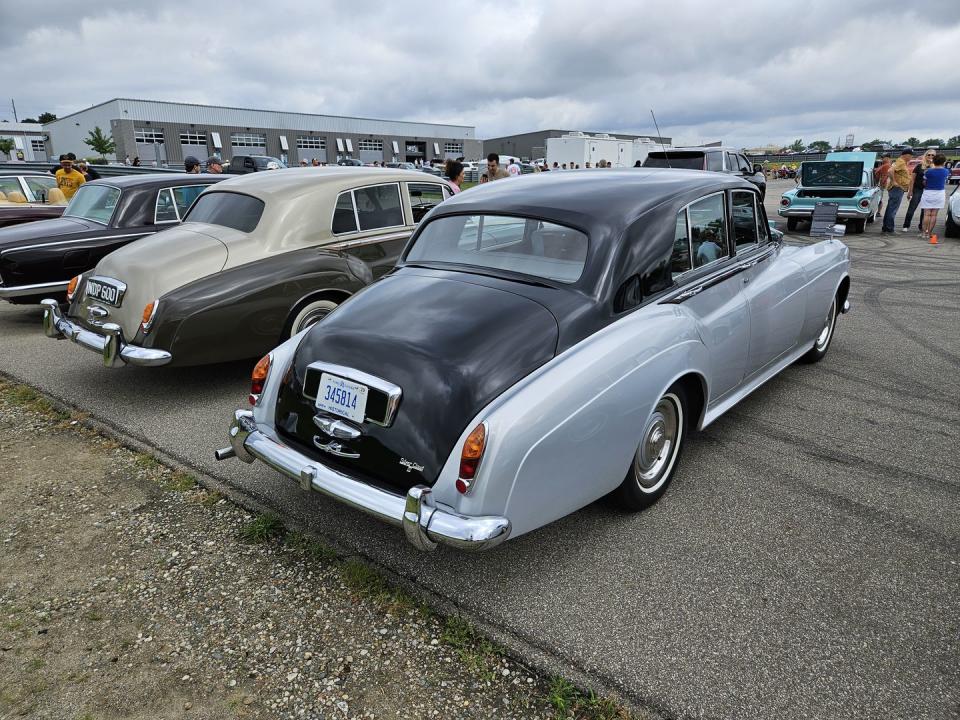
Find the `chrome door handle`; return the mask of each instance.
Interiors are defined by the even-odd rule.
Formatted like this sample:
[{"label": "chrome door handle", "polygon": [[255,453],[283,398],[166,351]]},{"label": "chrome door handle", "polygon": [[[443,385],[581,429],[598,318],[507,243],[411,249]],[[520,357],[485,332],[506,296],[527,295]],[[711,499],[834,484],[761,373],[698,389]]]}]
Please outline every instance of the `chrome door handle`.
[{"label": "chrome door handle", "polygon": [[742,277],[744,278],[742,280],[743,284],[747,284],[750,282],[750,278],[748,277]]}]

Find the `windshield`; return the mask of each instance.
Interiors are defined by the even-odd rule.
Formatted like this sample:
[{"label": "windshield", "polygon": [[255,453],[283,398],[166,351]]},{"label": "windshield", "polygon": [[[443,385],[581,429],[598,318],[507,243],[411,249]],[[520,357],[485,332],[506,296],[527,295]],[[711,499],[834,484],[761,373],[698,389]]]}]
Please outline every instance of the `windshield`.
[{"label": "windshield", "polygon": [[833,186],[860,187],[862,180],[863,162],[837,161],[811,161],[802,163],[802,185],[807,187],[820,186]]},{"label": "windshield", "polygon": [[642,167],[651,167],[700,170],[704,170],[704,154],[700,152],[668,152],[666,153],[662,152],[650,153],[644,162]]},{"label": "windshield", "polygon": [[252,232],[258,224],[264,208],[264,203],[259,199],[243,194],[228,192],[208,192],[200,195],[193,204],[183,222],[200,222],[223,226],[245,232]]},{"label": "windshield", "polygon": [[587,236],[581,232],[567,227],[534,219],[491,215],[444,216],[430,222],[419,235],[407,254],[406,261],[412,263],[434,263],[462,265],[518,273],[565,283],[574,283],[579,279],[584,269],[588,244]]},{"label": "windshield", "polygon": [[109,223],[115,209],[120,196],[120,190],[114,187],[103,185],[84,184],[79,188],[64,211],[64,215],[81,218],[104,224]]},{"label": "windshield", "polygon": [[256,167],[262,169],[267,169],[272,162],[276,168],[285,168],[286,166],[277,158],[265,156],[254,156],[253,159]]}]

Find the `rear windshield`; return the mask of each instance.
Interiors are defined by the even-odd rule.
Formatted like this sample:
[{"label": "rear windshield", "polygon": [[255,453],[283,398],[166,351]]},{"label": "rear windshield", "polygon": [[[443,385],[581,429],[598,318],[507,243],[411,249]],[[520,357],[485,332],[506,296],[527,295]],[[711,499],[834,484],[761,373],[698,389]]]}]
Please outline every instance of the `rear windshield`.
[{"label": "rear windshield", "polygon": [[64,215],[82,218],[104,224],[109,224],[120,196],[120,190],[112,186],[87,184],[79,188],[64,211]]},{"label": "rear windshield", "polygon": [[704,154],[701,152],[658,152],[650,153],[642,165],[645,167],[653,167],[683,169],[704,170]]},{"label": "rear windshield", "polygon": [[278,167],[282,168],[286,167],[279,159],[267,156],[254,156],[253,159],[256,167],[262,169],[266,169],[270,163],[275,163]]},{"label": "rear windshield", "polygon": [[802,185],[807,186],[840,186],[857,187],[861,185],[863,169],[863,163],[850,161],[813,161],[802,163]]},{"label": "rear windshield", "polygon": [[580,278],[586,261],[588,242],[587,236],[581,232],[567,227],[534,219],[493,215],[444,216],[430,222],[420,234],[406,256],[406,262],[452,264],[512,272],[565,283],[574,283]]},{"label": "rear windshield", "polygon": [[259,199],[246,195],[230,192],[209,192],[199,196],[190,209],[184,221],[189,222],[202,222],[231,228],[245,232],[251,232],[257,227],[264,208],[264,203]]}]

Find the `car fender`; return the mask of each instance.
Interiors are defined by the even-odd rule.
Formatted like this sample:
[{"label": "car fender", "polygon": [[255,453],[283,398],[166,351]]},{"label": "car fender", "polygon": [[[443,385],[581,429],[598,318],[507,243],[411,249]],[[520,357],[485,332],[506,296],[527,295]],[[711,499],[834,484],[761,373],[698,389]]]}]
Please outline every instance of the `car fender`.
[{"label": "car fender", "polygon": [[[674,305],[648,304],[567,350],[495,399],[469,423],[443,468],[433,490],[436,501],[467,515],[504,515],[511,520],[514,536],[533,530],[586,505],[615,489],[624,480],[646,420],[662,395],[678,377],[692,372],[709,379],[709,357],[692,320]],[[472,489],[466,496],[456,491],[460,451],[468,433],[480,422],[486,422],[488,443]]]},{"label": "car fender", "polygon": [[849,248],[838,240],[830,239],[809,245],[801,246],[785,246],[783,251],[789,259],[801,266],[806,276],[805,294],[806,298],[806,317],[800,337],[802,342],[812,342],[822,329],[825,316],[844,278],[848,276],[849,268]]}]

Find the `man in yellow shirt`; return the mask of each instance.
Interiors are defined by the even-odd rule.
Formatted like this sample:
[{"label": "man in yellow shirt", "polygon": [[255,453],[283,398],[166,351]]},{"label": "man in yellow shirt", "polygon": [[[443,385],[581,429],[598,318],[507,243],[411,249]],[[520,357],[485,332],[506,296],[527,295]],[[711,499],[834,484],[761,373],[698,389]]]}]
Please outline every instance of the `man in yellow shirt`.
[{"label": "man in yellow shirt", "polygon": [[60,155],[60,167],[55,174],[57,185],[61,190],[67,200],[71,199],[81,185],[86,181],[84,175],[73,167],[73,161],[66,155]]},{"label": "man in yellow shirt", "polygon": [[886,183],[888,190],[887,208],[884,214],[881,233],[893,233],[895,229],[895,217],[905,193],[909,192],[913,183],[908,163],[913,159],[913,151],[909,147],[902,151],[899,159],[893,164],[886,177]]}]

